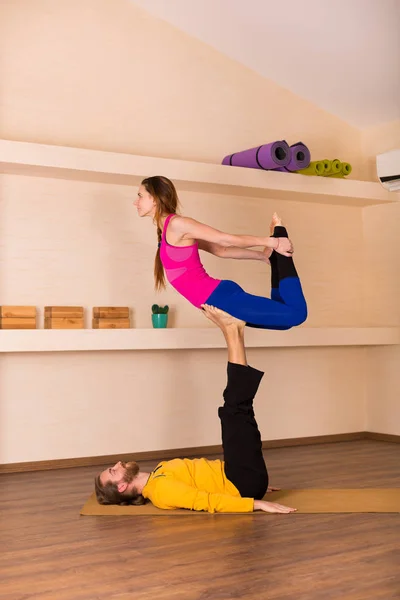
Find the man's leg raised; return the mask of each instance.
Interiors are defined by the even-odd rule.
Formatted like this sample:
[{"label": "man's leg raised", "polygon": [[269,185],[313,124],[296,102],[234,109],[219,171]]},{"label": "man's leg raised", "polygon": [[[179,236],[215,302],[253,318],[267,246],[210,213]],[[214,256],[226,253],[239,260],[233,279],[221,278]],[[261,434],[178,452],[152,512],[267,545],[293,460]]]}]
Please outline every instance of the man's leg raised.
[{"label": "man's leg raised", "polygon": [[267,491],[268,485],[268,474],[263,455],[260,434],[253,410],[253,401],[264,373],[247,365],[244,338],[244,332],[245,322],[237,319],[218,309],[204,305],[205,316],[217,325],[221,330],[226,340],[228,352],[227,385],[223,395],[225,404],[218,411],[221,422],[222,438],[225,466],[225,472],[228,478],[237,488],[242,496],[261,499]]}]

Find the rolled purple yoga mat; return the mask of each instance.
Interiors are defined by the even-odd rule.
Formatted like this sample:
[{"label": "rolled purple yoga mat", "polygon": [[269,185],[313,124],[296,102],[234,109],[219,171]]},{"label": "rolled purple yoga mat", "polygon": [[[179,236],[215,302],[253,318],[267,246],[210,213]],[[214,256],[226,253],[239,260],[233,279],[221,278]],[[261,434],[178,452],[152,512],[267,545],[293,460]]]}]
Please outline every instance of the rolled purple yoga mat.
[{"label": "rolled purple yoga mat", "polygon": [[280,167],[285,167],[290,162],[290,149],[288,145],[285,141],[275,141],[275,142],[263,145],[226,156],[221,163],[224,165],[238,166],[242,167],[269,170],[276,169]]},{"label": "rolled purple yoga mat", "polygon": [[306,168],[309,166],[311,159],[311,155],[309,149],[302,142],[298,142],[290,146],[290,159],[289,163],[285,167],[287,171],[295,171]]}]

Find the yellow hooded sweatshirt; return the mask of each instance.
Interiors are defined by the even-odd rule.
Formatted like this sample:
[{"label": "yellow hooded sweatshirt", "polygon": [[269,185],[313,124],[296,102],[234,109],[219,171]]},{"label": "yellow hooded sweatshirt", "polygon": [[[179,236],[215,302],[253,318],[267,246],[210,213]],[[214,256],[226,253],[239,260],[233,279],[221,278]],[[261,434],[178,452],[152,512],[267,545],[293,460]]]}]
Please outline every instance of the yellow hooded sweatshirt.
[{"label": "yellow hooded sweatshirt", "polygon": [[163,509],[172,509],[183,508],[200,511],[217,512],[252,512],[254,508],[254,498],[242,498],[236,487],[228,479],[225,474],[224,461],[201,459],[176,459],[161,462],[151,474],[142,492],[143,496],[148,499],[157,507]]}]

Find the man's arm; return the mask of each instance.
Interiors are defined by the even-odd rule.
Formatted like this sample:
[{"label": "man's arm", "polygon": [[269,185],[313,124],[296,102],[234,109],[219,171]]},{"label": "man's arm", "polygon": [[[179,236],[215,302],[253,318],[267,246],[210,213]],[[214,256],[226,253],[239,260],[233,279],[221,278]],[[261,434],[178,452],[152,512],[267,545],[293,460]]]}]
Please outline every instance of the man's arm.
[{"label": "man's arm", "polygon": [[218,493],[210,493],[192,486],[188,485],[173,478],[166,477],[160,478],[151,486],[146,495],[156,507],[164,509],[169,509],[184,508],[199,511],[232,513],[233,512],[253,512],[254,508],[254,500],[250,498],[245,498]]},{"label": "man's arm", "polygon": [[252,512],[258,510],[271,513],[287,513],[294,512],[296,509],[274,503],[220,493],[211,493],[201,490],[172,478],[165,477],[158,479],[157,484],[152,486],[147,496],[156,507],[163,509],[173,509],[182,508],[199,511],[206,511],[212,513],[218,512],[225,513],[239,513]]}]

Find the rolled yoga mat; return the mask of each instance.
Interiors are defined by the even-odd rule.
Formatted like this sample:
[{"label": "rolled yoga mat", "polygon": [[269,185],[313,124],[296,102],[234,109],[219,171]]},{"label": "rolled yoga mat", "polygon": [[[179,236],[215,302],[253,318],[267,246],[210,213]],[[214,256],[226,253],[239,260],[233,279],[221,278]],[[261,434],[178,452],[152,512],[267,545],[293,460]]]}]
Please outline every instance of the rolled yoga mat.
[{"label": "rolled yoga mat", "polygon": [[221,164],[227,165],[258,169],[270,170],[286,166],[290,161],[290,149],[286,141],[275,141],[275,142],[263,145],[226,156],[225,156]]},{"label": "rolled yoga mat", "polygon": [[301,169],[302,170],[297,170],[294,172],[309,176],[322,176],[325,170],[323,161],[312,161],[307,168]]},{"label": "rolled yoga mat", "polygon": [[352,172],[352,168],[351,164],[343,162],[341,164],[341,168],[340,172],[332,174],[328,174],[328,177],[341,178],[343,178],[347,176]]},{"label": "rolled yoga mat", "polygon": [[337,174],[341,172],[341,161],[337,159],[332,160],[326,159],[322,161],[324,165],[324,169],[323,176],[329,176],[335,174]]},{"label": "rolled yoga mat", "polygon": [[[358,489],[305,489],[283,490],[266,494],[264,500],[280,503],[297,509],[297,513],[400,513],[400,488],[362,488]],[[99,516],[104,515],[112,515],[116,516],[123,515],[133,516],[148,515],[172,516],[179,515],[207,515],[206,511],[197,511],[184,509],[164,510],[157,508],[149,502],[143,506],[100,505],[97,500],[94,492],[80,511],[81,515]],[[228,513],[232,514],[249,515],[256,513]],[[261,514],[260,510],[255,514]],[[265,515],[270,513],[261,513]]]},{"label": "rolled yoga mat", "polygon": [[307,168],[310,165],[311,157],[309,149],[302,142],[298,142],[290,146],[290,160],[288,164],[284,169],[290,172],[292,172]]}]

